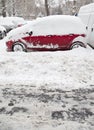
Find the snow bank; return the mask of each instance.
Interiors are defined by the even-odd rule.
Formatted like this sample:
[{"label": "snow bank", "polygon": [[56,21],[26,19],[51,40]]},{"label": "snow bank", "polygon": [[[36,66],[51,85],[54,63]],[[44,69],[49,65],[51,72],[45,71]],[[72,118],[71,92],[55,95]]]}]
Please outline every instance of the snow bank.
[{"label": "snow bank", "polygon": [[92,61],[94,55],[93,51],[91,51],[87,49],[75,49],[71,51],[51,52],[41,52],[21,53],[7,53],[3,54],[1,58],[0,59],[0,66],[1,64],[0,73],[0,83],[4,85],[6,81],[6,84],[25,84],[32,85],[38,87],[44,86],[50,89],[60,88],[61,89],[74,89],[82,87],[90,87],[91,84],[93,84],[94,80],[93,81],[94,74],[92,70],[93,70],[94,64],[93,59]]}]

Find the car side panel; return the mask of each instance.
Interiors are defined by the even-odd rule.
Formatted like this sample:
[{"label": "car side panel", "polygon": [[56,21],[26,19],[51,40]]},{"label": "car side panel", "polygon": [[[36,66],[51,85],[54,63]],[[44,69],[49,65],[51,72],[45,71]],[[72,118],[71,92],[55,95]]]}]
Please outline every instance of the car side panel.
[{"label": "car side panel", "polygon": [[46,49],[50,50],[59,49],[68,49],[68,48],[72,42],[73,40],[74,39],[80,35],[71,34],[69,35],[54,35],[40,36],[30,36],[23,38],[26,42],[27,46],[27,48],[36,49]]}]

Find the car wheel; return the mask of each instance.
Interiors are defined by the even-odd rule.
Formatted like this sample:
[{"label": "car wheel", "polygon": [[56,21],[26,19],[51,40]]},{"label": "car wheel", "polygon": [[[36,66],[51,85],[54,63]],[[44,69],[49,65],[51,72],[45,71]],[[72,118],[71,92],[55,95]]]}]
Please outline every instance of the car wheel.
[{"label": "car wheel", "polygon": [[75,42],[75,44],[74,42],[70,48],[71,49],[79,48],[80,47],[84,47],[85,48],[84,44],[79,42]]},{"label": "car wheel", "polygon": [[19,43],[15,43],[13,46],[12,50],[15,52],[21,52],[25,51],[26,53],[26,48],[25,47],[22,43],[18,42]]}]

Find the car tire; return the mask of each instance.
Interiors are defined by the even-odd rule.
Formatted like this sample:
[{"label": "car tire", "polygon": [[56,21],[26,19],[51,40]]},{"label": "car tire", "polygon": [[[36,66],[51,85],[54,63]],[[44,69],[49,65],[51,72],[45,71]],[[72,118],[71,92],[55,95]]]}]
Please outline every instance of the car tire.
[{"label": "car tire", "polygon": [[72,44],[70,48],[71,49],[79,48],[80,47],[84,47],[85,49],[85,45],[83,43],[79,42],[76,42]]},{"label": "car tire", "polygon": [[26,52],[26,48],[24,44],[20,42],[18,42],[14,44],[12,48],[13,51],[16,52]]}]

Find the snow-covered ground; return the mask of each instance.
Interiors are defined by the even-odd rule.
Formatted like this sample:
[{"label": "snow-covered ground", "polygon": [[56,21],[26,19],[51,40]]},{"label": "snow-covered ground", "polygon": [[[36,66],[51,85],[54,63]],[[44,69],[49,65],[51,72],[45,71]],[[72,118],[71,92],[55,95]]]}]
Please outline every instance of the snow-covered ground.
[{"label": "snow-covered ground", "polygon": [[31,52],[27,53],[21,52],[22,53],[14,52],[6,52],[5,40],[1,40],[0,43],[0,130],[94,130],[94,50],[88,47],[87,49],[81,48],[68,51],[44,52]]}]

